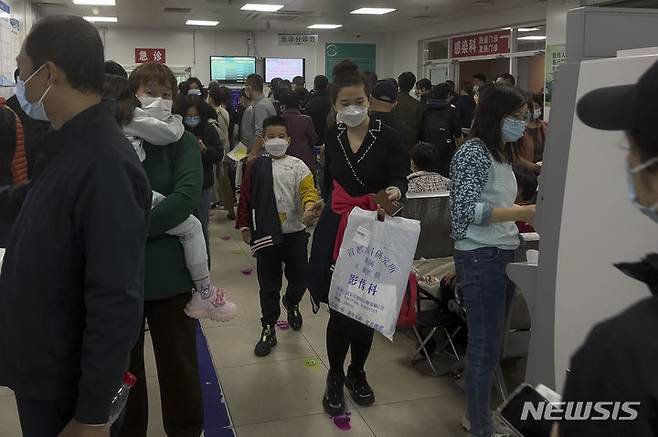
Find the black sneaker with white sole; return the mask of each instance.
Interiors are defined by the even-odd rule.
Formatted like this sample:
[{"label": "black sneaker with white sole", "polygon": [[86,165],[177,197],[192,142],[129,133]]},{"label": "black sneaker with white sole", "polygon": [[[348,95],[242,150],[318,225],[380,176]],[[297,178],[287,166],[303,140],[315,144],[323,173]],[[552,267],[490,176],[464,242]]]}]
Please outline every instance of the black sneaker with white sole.
[{"label": "black sneaker with white sole", "polygon": [[344,414],[345,410],[344,391],[343,392],[344,382],[344,378],[328,375],[327,380],[327,385],[323,400],[323,406],[326,413],[332,417],[338,416]]},{"label": "black sneaker with white sole", "polygon": [[283,306],[287,313],[287,317],[288,323],[291,329],[295,331],[299,331],[302,327],[303,323],[303,318],[299,309],[299,305],[290,306],[287,304],[285,296],[282,300]]},{"label": "black sneaker with white sole", "polygon": [[351,366],[348,369],[347,376],[345,380],[345,385],[355,403],[362,406],[367,406],[372,405],[375,401],[375,396],[373,390],[368,384],[365,371],[362,370],[358,371],[353,370]]},{"label": "black sneaker with white sole", "polygon": [[254,351],[255,355],[259,357],[263,357],[269,355],[273,347],[276,346],[277,342],[276,334],[274,325],[267,325],[263,328],[260,339],[256,346]]}]

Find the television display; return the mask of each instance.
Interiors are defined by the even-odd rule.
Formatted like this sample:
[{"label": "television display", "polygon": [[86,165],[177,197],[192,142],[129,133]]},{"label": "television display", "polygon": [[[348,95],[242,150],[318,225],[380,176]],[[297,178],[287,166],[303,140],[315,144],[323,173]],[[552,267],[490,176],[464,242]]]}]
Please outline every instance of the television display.
[{"label": "television display", "polygon": [[244,56],[210,56],[210,79],[225,83],[244,83],[249,75],[256,73],[256,58]]},{"label": "television display", "polygon": [[290,80],[292,81],[294,77],[298,76],[305,77],[305,58],[265,58],[265,80],[268,84],[274,78],[280,78]]}]

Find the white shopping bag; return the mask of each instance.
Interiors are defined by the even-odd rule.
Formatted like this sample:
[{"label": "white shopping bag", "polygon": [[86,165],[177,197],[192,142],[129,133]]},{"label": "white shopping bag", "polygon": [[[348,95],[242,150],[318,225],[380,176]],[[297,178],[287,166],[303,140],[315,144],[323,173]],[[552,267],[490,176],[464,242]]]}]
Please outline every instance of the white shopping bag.
[{"label": "white shopping bag", "polygon": [[420,223],[415,220],[387,216],[383,222],[378,221],[376,212],[354,208],[350,215],[333,275],[329,293],[329,306],[335,310],[373,328],[392,340],[400,310],[404,297],[411,267],[416,249],[420,232]]}]

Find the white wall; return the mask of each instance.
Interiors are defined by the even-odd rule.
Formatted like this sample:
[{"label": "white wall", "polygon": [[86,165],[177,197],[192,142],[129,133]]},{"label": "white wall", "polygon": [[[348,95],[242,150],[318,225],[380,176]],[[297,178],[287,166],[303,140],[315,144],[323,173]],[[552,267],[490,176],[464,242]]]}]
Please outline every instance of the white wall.
[{"label": "white wall", "polygon": [[393,69],[396,75],[406,71],[411,71],[419,75],[423,72],[420,69],[422,61],[419,42],[428,39],[439,38],[488,30],[516,25],[542,21],[546,19],[546,4],[542,2],[534,2],[530,5],[512,10],[500,10],[496,12],[482,15],[474,15],[470,17],[421,28],[411,31],[397,32],[393,35],[394,47],[394,58]]},{"label": "white wall", "polygon": [[[100,29],[105,45],[105,57],[126,65],[134,64],[134,51],[135,47],[152,48],[166,48],[166,63],[173,67],[192,67],[192,75],[198,77],[205,85],[209,80],[209,56],[214,55],[247,55],[247,33],[231,31],[189,30],[150,30],[112,27]],[[276,32],[257,32],[254,37],[258,57],[304,57],[306,61],[306,82],[311,84],[316,74],[324,74],[325,55],[324,51],[325,43],[334,42],[377,43],[377,73],[383,77],[393,75],[393,66],[392,35],[354,37],[339,32],[320,34],[319,43],[315,46],[279,46]]]},{"label": "white wall", "polygon": [[31,28],[37,21],[37,16],[36,9],[29,0],[2,0],[10,6],[11,10],[11,16],[21,22],[20,35],[21,43],[24,41],[25,37]]}]

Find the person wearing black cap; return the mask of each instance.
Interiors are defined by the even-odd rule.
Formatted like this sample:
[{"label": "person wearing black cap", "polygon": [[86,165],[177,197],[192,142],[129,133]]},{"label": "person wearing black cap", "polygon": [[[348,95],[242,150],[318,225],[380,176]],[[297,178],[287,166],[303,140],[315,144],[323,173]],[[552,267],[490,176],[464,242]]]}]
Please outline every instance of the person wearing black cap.
[{"label": "person wearing black cap", "polygon": [[[564,401],[601,401],[640,402],[636,420],[618,421],[564,421],[559,424],[559,435],[563,437],[579,436],[658,436],[658,339],[655,335],[658,331],[658,254],[654,253],[645,256],[642,261],[614,265],[628,276],[647,284],[653,296],[640,301],[616,316],[600,323],[593,328],[584,344],[572,358],[563,396]],[[634,207],[658,224],[658,133],[655,127],[658,120],[658,62],[640,78],[637,84],[604,88],[593,91],[583,97],[577,107],[578,116],[588,126],[603,130],[625,131],[630,146],[627,161],[629,198]]]},{"label": "person wearing black cap", "polygon": [[375,119],[380,119],[383,123],[396,130],[409,150],[412,148],[415,137],[405,122],[401,120],[397,114],[393,113],[393,109],[396,107],[398,99],[398,87],[391,79],[385,79],[377,82],[374,87],[371,95],[370,112],[371,117]]}]

